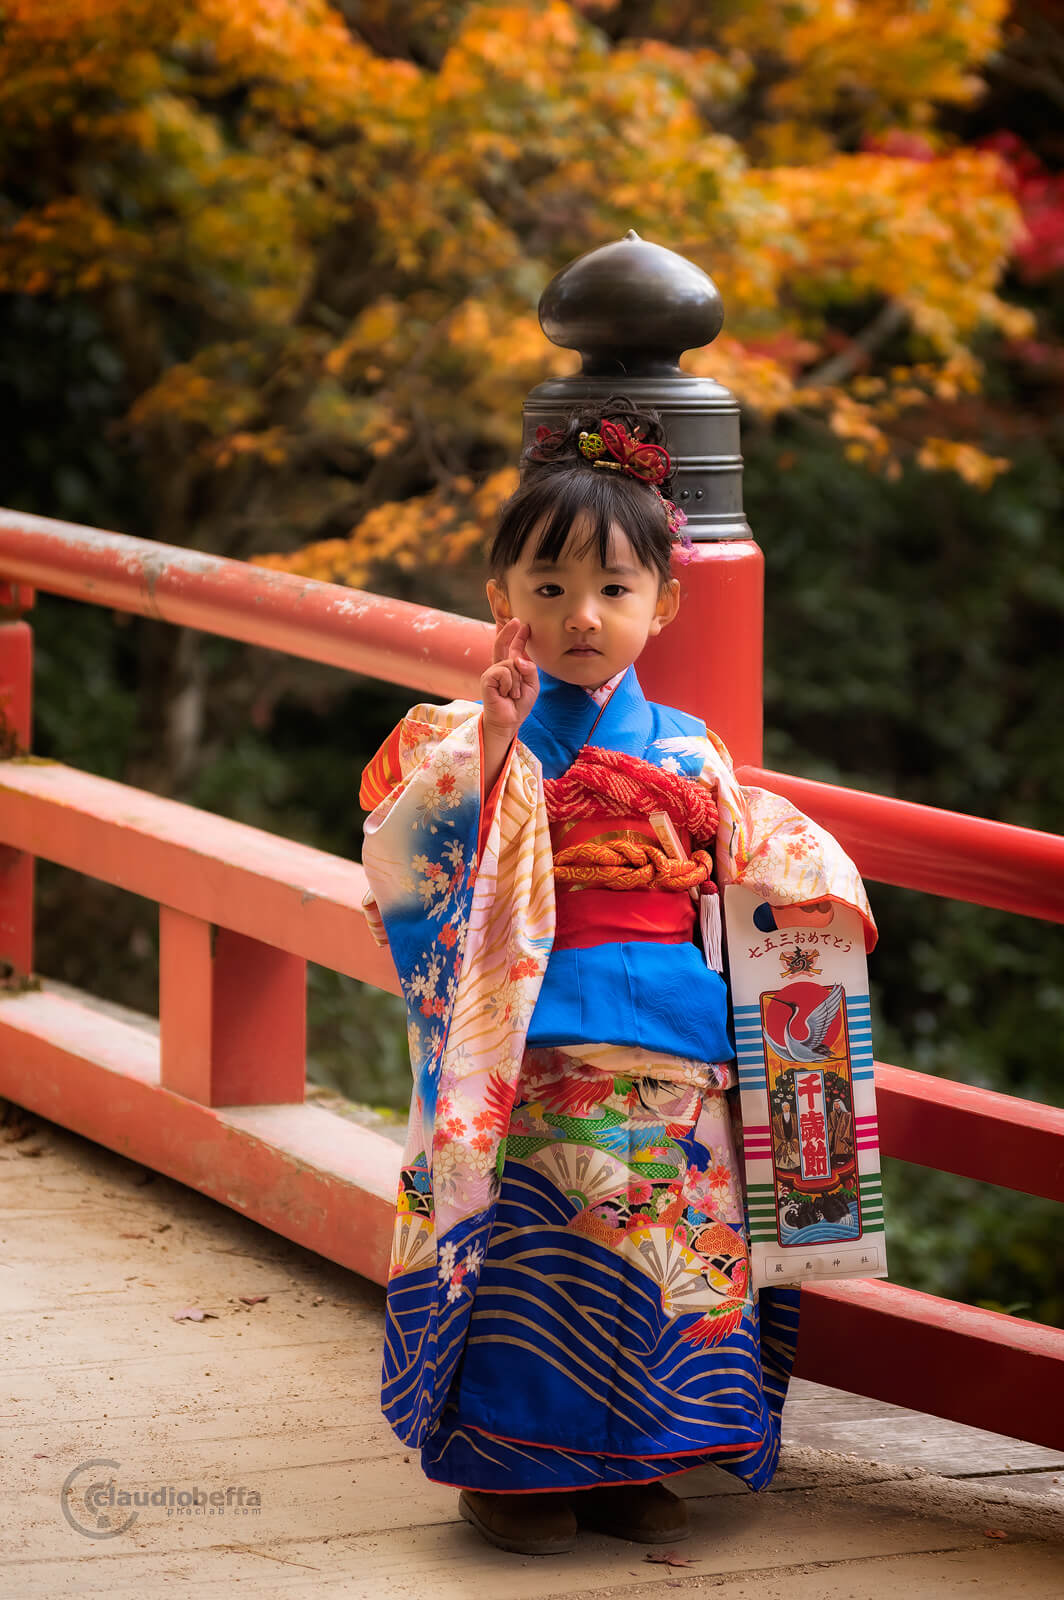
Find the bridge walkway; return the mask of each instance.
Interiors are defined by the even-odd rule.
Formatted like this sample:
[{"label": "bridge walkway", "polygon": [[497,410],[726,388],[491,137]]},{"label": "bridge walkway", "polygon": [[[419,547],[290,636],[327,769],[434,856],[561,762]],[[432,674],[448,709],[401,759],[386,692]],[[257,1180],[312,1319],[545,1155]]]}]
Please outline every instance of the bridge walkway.
[{"label": "bridge walkway", "polygon": [[[570,1555],[555,1559],[511,1557],[484,1545],[456,1515],[456,1494],[423,1479],[416,1457],[395,1441],[377,1408],[382,1291],[201,1195],[48,1122],[8,1107],[0,1135],[0,1357],[5,1395],[0,1493],[4,1531],[0,1594],[13,1600],[170,1595],[341,1596],[367,1600],[579,1600],[710,1593],[722,1600],[986,1596],[1046,1600],[1064,1593],[1064,1455],[805,1383],[796,1383],[785,1414],[785,1458],[770,1491],[755,1499],[718,1469],[700,1469],[678,1481],[691,1503],[693,1534],[665,1564],[641,1546],[587,1535]],[[145,1506],[123,1532],[127,1510],[83,1503],[89,1482],[124,1488],[221,1494],[229,1505],[184,1511]],[[61,1508],[61,1487],[73,1473],[69,1521]]]}]

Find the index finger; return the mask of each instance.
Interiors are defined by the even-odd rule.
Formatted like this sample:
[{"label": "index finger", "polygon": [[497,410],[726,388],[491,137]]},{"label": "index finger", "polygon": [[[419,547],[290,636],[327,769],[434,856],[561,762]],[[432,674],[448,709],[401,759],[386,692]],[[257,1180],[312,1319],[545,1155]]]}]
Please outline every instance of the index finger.
[{"label": "index finger", "polygon": [[497,625],[496,634],[493,647],[493,665],[509,660],[511,652],[511,647],[522,625],[517,618],[511,618],[505,623]]}]

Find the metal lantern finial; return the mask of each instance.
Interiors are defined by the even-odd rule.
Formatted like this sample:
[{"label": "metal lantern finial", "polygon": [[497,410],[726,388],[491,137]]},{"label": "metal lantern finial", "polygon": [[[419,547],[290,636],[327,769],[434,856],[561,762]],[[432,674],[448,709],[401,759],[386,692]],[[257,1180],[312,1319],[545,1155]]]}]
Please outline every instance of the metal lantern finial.
[{"label": "metal lantern finial", "polygon": [[742,508],[739,409],[733,394],[714,380],[685,373],[678,364],[683,351],[710,344],[724,323],[720,291],[704,271],[678,254],[644,240],[631,228],[624,238],[583,255],[562,269],[545,288],[539,304],[540,323],[551,342],[580,351],[583,367],[579,374],[542,383],[529,394],[525,406],[525,443],[530,443],[539,425],[557,426],[572,409],[592,410],[618,391],[660,413],[676,470],[676,501],[688,515],[687,531],[694,540],[751,538]]}]

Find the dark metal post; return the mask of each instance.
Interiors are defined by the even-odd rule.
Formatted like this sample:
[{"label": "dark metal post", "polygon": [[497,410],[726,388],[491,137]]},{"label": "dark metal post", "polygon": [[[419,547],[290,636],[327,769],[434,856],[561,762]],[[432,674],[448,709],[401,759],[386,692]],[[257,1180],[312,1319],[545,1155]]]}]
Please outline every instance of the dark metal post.
[{"label": "dark metal post", "polygon": [[542,383],[529,394],[524,409],[525,443],[530,443],[540,423],[555,426],[573,409],[591,410],[618,392],[659,412],[676,468],[676,499],[689,518],[687,530],[695,544],[686,562],[679,551],[673,567],[684,591],[682,608],[675,623],[650,645],[638,668],[647,694],[703,716],[729,745],[737,764],[761,762],[763,559],[743,514],[738,402],[722,384],[684,372],[678,362],[683,351],[710,343],[724,322],[721,297],[712,279],[692,262],[631,232],[623,239],[590,252],[563,268],[545,289],[540,302],[540,322],[552,342],[580,351],[584,368],[579,374]]}]

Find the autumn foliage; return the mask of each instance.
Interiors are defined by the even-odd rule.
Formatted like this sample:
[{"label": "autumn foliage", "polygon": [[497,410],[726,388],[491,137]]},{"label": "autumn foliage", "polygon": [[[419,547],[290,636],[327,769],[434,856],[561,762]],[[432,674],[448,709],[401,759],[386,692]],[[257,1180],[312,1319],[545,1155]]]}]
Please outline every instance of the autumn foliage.
[{"label": "autumn foliage", "polygon": [[709,269],[725,296],[726,333],[685,362],[732,387],[755,425],[798,414],[839,435],[849,458],[893,475],[906,455],[985,485],[1007,464],[970,441],[912,427],[913,414],[980,389],[982,340],[1030,338],[1030,314],[1001,293],[1010,257],[1028,264],[1060,246],[1024,231],[1035,179],[1010,148],[965,146],[947,131],[948,112],[978,99],[981,67],[1001,41],[1005,0],[787,0],[697,6],[600,0],[481,4],[445,0],[7,0],[0,38],[0,125],[6,169],[0,245],[0,292],[91,304],[123,362],[129,402],[119,441],[138,455],[153,489],[154,536],[237,555],[282,551],[269,559],[327,579],[366,584],[381,565],[460,560],[478,546],[496,502],[512,483],[523,392],[576,358],[547,344],[535,314],[540,289],[565,261],[633,227]]}]

